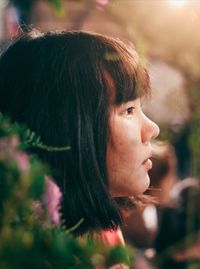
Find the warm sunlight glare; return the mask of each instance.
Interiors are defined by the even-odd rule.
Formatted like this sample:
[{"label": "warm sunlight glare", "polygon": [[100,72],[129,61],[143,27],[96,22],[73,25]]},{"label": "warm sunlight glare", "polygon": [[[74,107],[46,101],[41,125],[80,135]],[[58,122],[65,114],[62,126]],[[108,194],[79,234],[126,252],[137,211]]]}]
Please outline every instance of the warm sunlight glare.
[{"label": "warm sunlight glare", "polygon": [[182,6],[187,3],[185,2],[188,0],[170,0],[171,4],[175,6]]}]

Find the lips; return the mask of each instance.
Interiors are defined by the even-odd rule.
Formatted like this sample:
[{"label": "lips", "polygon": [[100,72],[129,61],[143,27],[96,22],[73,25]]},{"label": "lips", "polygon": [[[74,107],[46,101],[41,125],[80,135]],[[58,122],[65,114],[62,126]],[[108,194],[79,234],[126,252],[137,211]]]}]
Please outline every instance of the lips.
[{"label": "lips", "polygon": [[142,163],[146,168],[148,170],[152,169],[152,161],[149,159],[147,159]]}]

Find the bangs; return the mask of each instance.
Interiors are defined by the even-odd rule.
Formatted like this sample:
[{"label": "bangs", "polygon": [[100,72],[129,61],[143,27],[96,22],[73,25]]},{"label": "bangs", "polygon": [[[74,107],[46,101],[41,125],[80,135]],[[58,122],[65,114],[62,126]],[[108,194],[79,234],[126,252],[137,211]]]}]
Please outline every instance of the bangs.
[{"label": "bangs", "polygon": [[149,75],[145,67],[139,62],[139,58],[136,52],[131,48],[126,48],[124,44],[119,43],[119,46],[117,47],[117,51],[113,52],[114,51],[108,52],[105,56],[105,64],[103,72],[103,75],[108,87],[110,95],[110,103],[114,105],[119,105],[125,102],[129,101],[134,100],[141,97],[147,97],[151,95],[151,88]]}]

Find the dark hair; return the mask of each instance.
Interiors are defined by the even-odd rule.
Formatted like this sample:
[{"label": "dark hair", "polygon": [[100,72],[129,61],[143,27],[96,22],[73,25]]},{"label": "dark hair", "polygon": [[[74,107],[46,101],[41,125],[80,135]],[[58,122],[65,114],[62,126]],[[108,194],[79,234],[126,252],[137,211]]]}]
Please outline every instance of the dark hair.
[{"label": "dark hair", "polygon": [[138,61],[138,57],[134,50],[118,40],[98,34],[82,32],[63,32],[59,33],[34,34],[30,33],[20,38],[3,53],[0,59],[0,111],[9,114],[14,120],[25,124],[32,130],[41,137],[42,142],[47,145],[63,147],[69,145],[71,150],[63,152],[49,152],[37,149],[37,154],[52,167],[53,176],[63,192],[63,201],[62,210],[68,227],[73,226],[83,217],[83,224],[75,231],[79,234],[89,230],[108,228],[115,228],[122,221],[115,201],[109,194],[106,167],[106,149],[108,133],[108,124],[109,108],[112,103],[117,105],[145,94],[150,91],[148,74]]}]

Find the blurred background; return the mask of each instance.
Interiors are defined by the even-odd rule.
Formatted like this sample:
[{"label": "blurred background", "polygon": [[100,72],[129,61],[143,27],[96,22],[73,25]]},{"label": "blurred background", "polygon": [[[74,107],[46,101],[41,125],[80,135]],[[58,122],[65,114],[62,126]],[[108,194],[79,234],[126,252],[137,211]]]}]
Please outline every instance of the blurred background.
[{"label": "blurred background", "polygon": [[[20,33],[36,28],[42,31],[63,30],[82,30],[98,32],[119,38],[128,44],[133,43],[147,67],[151,76],[153,98],[144,103],[145,113],[158,124],[161,130],[160,140],[165,141],[165,145],[157,144],[154,157],[157,165],[152,173],[152,181],[156,183],[151,187],[159,187],[163,191],[158,195],[161,202],[163,219],[159,213],[161,209],[157,207],[153,214],[151,210],[146,213],[137,211],[129,217],[124,228],[124,234],[132,244],[142,250],[142,257],[145,249],[155,247],[154,240],[159,244],[160,238],[168,233],[177,234],[181,227],[180,223],[176,225],[171,221],[173,228],[167,232],[169,225],[169,219],[181,219],[181,223],[186,223],[187,216],[180,215],[179,203],[173,203],[178,211],[169,212],[164,210],[172,201],[170,197],[176,192],[176,196],[181,196],[181,191],[188,187],[195,186],[196,191],[198,183],[182,179],[188,178],[199,177],[200,173],[200,29],[200,0],[195,0],[0,0],[0,54]],[[138,269],[153,268],[144,263],[144,259],[138,259]],[[184,186],[178,186],[171,192],[176,183],[181,181],[186,182]],[[162,226],[161,220],[167,218],[166,226]],[[200,222],[199,216],[197,228],[198,234],[200,229]],[[197,266],[191,268],[200,268],[199,254]],[[180,268],[171,264],[167,268]],[[199,201],[194,207],[200,209]],[[184,230],[180,237],[185,235],[188,231]],[[200,243],[197,251],[200,253]],[[198,210],[195,216],[200,215]],[[199,197],[199,193],[194,197]]]},{"label": "blurred background", "polygon": [[178,173],[181,178],[199,173],[199,166],[198,161],[200,154],[200,131],[197,123],[200,116],[199,98],[200,70],[200,33],[199,29],[200,21],[200,1],[183,0],[66,0],[0,0],[0,46],[1,52],[20,31],[26,31],[32,28],[36,28],[42,31],[61,30],[85,30],[99,32],[119,38],[128,43],[132,42],[148,66],[152,81],[153,97],[144,107],[145,113],[160,125],[161,129],[161,139],[170,141],[175,148],[178,158]]}]

